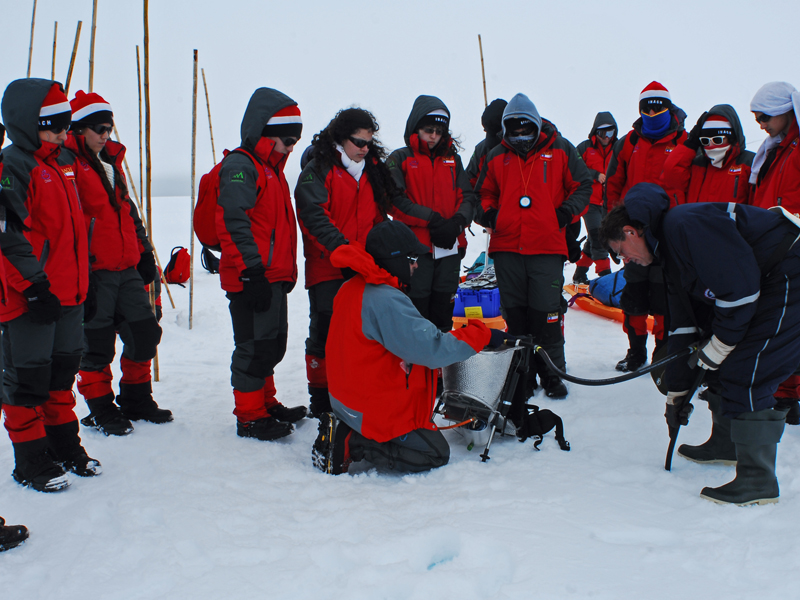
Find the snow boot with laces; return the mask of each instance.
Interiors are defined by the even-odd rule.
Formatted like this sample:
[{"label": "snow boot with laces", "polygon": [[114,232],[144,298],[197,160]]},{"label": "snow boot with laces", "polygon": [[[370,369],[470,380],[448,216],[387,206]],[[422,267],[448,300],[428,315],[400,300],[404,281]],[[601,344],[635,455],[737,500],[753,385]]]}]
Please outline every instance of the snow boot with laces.
[{"label": "snow boot with laces", "polygon": [[88,456],[81,443],[79,435],[79,426],[77,420],[60,425],[52,426],[45,426],[50,447],[57,463],[61,464],[64,470],[72,472],[81,477],[92,477],[102,474],[102,467],[99,461]]},{"label": "snow boot with laces", "polygon": [[11,475],[21,485],[32,488],[37,491],[50,493],[62,491],[69,487],[69,479],[61,465],[56,462],[52,456],[47,437],[24,442],[14,442],[15,468]]},{"label": "snow boot with laces", "polygon": [[134,428],[129,419],[124,416],[117,405],[114,402],[114,393],[91,399],[85,399],[90,410],[90,414],[79,421],[84,426],[96,429],[105,435],[125,436],[133,432]]}]

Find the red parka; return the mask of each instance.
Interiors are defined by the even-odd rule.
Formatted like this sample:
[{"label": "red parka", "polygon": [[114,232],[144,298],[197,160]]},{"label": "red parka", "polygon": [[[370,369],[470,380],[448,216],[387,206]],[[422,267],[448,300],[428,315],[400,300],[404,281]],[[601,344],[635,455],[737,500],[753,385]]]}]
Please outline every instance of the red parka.
[{"label": "red parka", "polygon": [[[562,206],[572,214],[574,220],[588,205],[592,183],[591,177],[573,145],[562,137],[549,121],[542,120],[542,130],[537,145],[523,159],[505,140],[491,151],[487,158],[486,176],[480,189],[481,201],[484,212],[494,209],[498,211],[489,249],[490,253],[504,251],[527,255],[552,254],[568,256],[564,230],[559,228],[556,209]],[[522,207],[520,201],[524,195],[531,199],[529,208]]]},{"label": "red parka", "polygon": [[[624,201],[625,195],[630,188],[639,183],[651,183],[660,184],[662,171],[667,157],[688,138],[683,125],[685,115],[681,109],[673,109],[671,126],[667,133],[658,140],[649,139],[641,135],[641,116],[633,125],[633,129],[614,145],[612,159],[607,170],[606,189],[607,207],[609,211]],[[665,190],[669,196],[673,207],[684,202],[683,193],[670,188]]]},{"label": "red parka", "polygon": [[215,215],[216,228],[222,251],[220,262],[220,285],[227,292],[240,292],[244,288],[240,279],[243,269],[262,266],[266,269],[265,276],[271,282],[297,282],[297,226],[289,189],[282,170],[289,154],[274,152],[275,142],[261,135],[265,123],[279,110],[297,103],[279,91],[267,88],[260,88],[252,95],[241,125],[242,147],[259,160],[257,164],[246,155],[239,152],[231,152],[224,158],[219,174],[219,193]]},{"label": "red parka", "polygon": [[767,208],[778,205],[795,214],[800,213],[800,147],[800,132],[797,121],[793,121],[791,126],[785,138],[774,150],[774,158],[768,166],[760,169],[766,173],[759,172],[757,185],[754,190],[752,204],[760,207]]},{"label": "red parka", "polygon": [[65,144],[76,156],[75,169],[77,185],[81,201],[87,232],[91,232],[90,249],[92,270],[120,271],[137,266],[142,252],[152,250],[137,210],[127,194],[124,194],[116,178],[121,177],[125,183],[122,167],[126,147],[109,139],[104,146],[103,160],[112,162],[115,167],[114,201],[119,207],[115,208],[101,179],[107,175],[96,172],[90,162],[91,150],[85,146],[85,137],[70,133]]},{"label": "red parka", "polygon": [[422,317],[405,294],[400,290],[397,278],[380,268],[360,243],[352,243],[335,249],[330,260],[338,268],[348,267],[359,273],[343,284],[336,296],[326,349],[329,392],[334,413],[370,440],[384,442],[418,429],[437,429],[432,419],[436,392],[436,369],[468,358],[481,350],[492,338],[489,329],[479,321],[471,321],[469,326],[443,334],[429,321]]},{"label": "red parka", "polygon": [[[298,216],[303,236],[305,263],[305,285],[306,289],[320,282],[344,279],[341,269],[331,264],[330,255],[338,246],[354,241],[365,243],[367,235],[374,225],[384,220],[365,170],[358,181],[339,163],[326,171],[321,169],[316,159],[312,159],[301,172],[295,192]],[[364,160],[376,160],[368,155]]]}]

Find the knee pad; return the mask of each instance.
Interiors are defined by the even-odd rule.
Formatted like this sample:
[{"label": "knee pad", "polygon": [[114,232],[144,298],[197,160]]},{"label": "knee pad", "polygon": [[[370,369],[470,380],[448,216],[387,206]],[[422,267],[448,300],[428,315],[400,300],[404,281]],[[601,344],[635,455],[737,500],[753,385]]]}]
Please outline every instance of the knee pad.
[{"label": "knee pad", "polygon": [[161,339],[162,331],[155,318],[155,317],[133,322],[126,322],[121,325],[120,332],[125,344],[123,352],[126,357],[136,362],[142,362],[150,360],[156,355],[157,347]]},{"label": "knee pad", "polygon": [[84,328],[84,334],[85,348],[83,359],[85,364],[100,368],[113,362],[115,354],[116,331],[114,325],[100,328]]},{"label": "knee pad", "polygon": [[81,354],[55,354],[52,359],[51,372],[49,384],[49,389],[55,391],[64,391],[71,390],[75,381],[75,376],[79,370],[82,358]]}]

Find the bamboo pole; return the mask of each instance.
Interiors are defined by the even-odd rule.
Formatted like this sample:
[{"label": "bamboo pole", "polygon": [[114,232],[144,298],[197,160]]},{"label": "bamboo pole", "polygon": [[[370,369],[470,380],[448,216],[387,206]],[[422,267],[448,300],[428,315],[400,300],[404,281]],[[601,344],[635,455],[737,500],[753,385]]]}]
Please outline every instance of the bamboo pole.
[{"label": "bamboo pole", "polygon": [[[144,86],[145,142],[145,157],[146,161],[145,172],[146,194],[146,223],[148,238],[152,241],[152,208],[151,185],[151,172],[152,168],[150,138],[150,123],[151,119],[150,110],[149,79],[149,0],[143,0],[144,56]],[[159,370],[158,353],[153,359],[153,369],[154,381],[159,382]],[[150,293],[152,309],[155,313],[155,295],[154,286],[151,286]]]},{"label": "bamboo pole", "polygon": [[35,19],[37,0],[34,0],[33,5],[31,28],[29,48],[29,53],[27,69],[27,77],[30,78],[31,74],[32,54],[34,35],[35,23]]},{"label": "bamboo pole", "polygon": [[207,88],[206,79],[204,72],[204,69],[201,69],[206,102],[208,115],[209,128],[211,144],[212,154],[212,158],[215,166],[217,164],[215,152],[214,140],[213,135],[213,130],[211,118],[209,97]]},{"label": "bamboo pole", "polygon": [[59,22],[55,21],[54,29],[53,44],[52,60],[51,73],[51,80],[55,80],[56,50],[57,52],[57,28]]},{"label": "bamboo pole", "polygon": [[[142,211],[142,202],[140,197],[137,192],[129,165],[125,156],[123,159],[123,164],[127,175],[131,190],[133,191],[134,196],[139,212],[140,218],[142,220],[146,230],[147,228],[147,223]],[[164,285],[168,295],[172,308],[176,308],[168,283],[164,277],[161,263],[155,246],[150,240],[153,246],[155,259],[160,271],[160,280]],[[117,129],[116,124],[113,124],[114,132],[117,142],[121,144],[120,136]]]},{"label": "bamboo pole", "polygon": [[481,66],[483,86],[483,90],[485,103],[485,107],[488,107],[488,100],[485,75],[484,60],[482,48],[482,43],[481,36],[482,35],[478,34],[479,47],[480,51]]},{"label": "bamboo pole", "polygon": [[195,207],[195,187],[196,165],[196,143],[197,117],[198,51],[194,48],[193,55],[193,89],[192,112],[192,138],[191,161],[191,196],[190,229],[190,249],[189,253],[192,258],[190,262],[189,297],[189,328],[191,331],[193,324],[193,290],[194,236],[193,218]]},{"label": "bamboo pole", "polygon": [[93,92],[93,83],[94,61],[96,30],[97,8],[97,0],[93,0],[92,26],[91,30],[90,43],[89,68],[89,76],[88,91],[89,93]]},{"label": "bamboo pole", "polygon": [[[139,47],[137,44],[136,48],[138,97],[139,135],[139,142],[138,146],[139,154],[139,188],[142,192],[142,198],[145,192],[143,185],[143,154],[142,131],[142,97],[141,64],[139,52]],[[140,204],[140,213],[143,213],[142,208]]]},{"label": "bamboo pole", "polygon": [[79,43],[80,34],[82,25],[82,21],[78,21],[70,63],[65,85],[65,94],[68,95],[72,75],[75,62],[76,55]]}]

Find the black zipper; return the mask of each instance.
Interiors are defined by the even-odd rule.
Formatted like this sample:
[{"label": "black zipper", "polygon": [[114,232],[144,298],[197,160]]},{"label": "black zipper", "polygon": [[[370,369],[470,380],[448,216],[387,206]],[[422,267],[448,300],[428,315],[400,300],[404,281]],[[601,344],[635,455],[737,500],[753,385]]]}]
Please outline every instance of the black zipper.
[{"label": "black zipper", "polygon": [[543,161],[543,169],[544,179],[544,183],[547,183],[547,161]]},{"label": "black zipper", "polygon": [[274,227],[272,230],[270,242],[270,247],[268,257],[267,267],[270,267],[273,255],[275,239],[276,231]]},{"label": "black zipper", "polygon": [[737,198],[738,184],[740,176],[738,174],[735,178],[734,189],[733,193],[733,197],[734,199]]}]

